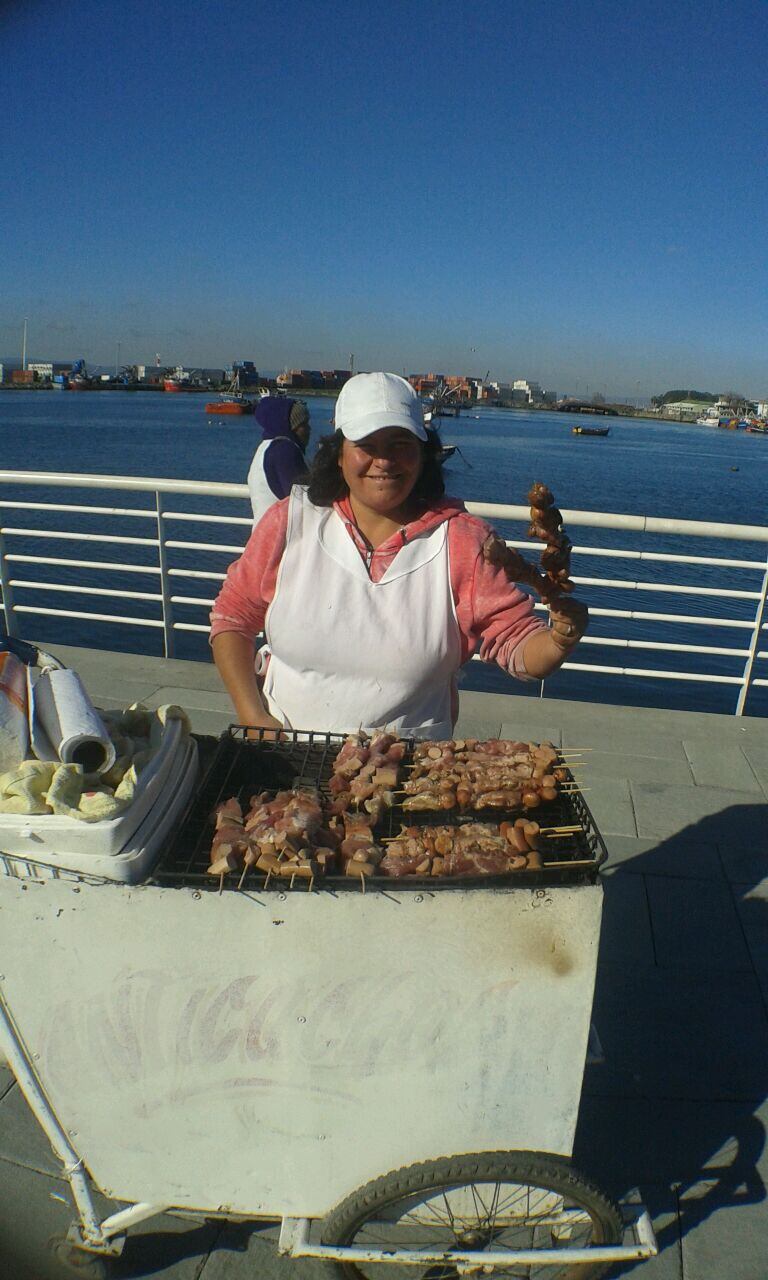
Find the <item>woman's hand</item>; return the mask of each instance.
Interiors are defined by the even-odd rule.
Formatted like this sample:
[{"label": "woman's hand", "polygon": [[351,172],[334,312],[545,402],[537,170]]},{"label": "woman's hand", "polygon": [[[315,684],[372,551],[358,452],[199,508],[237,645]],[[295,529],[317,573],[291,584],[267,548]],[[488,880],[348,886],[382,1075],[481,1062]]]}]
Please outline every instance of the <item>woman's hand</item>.
[{"label": "woman's hand", "polygon": [[523,652],[523,659],[528,676],[538,679],[544,679],[559,668],[584,634],[588,624],[588,611],[584,604],[570,597],[558,597],[550,605],[551,627],[538,629],[527,638]]},{"label": "woman's hand", "polygon": [[[247,721],[248,727],[248,732],[246,736],[250,739],[262,738],[269,741],[278,741],[282,736],[283,726],[280,721],[269,715],[264,715],[257,719],[252,717]],[[262,730],[260,734],[255,730]]]},{"label": "woman's hand", "polygon": [[550,604],[550,616],[551,624],[550,637],[556,646],[564,652],[568,652],[580,641],[589,624],[588,608],[580,601],[570,597],[559,597]]},{"label": "woman's hand", "polygon": [[278,738],[283,728],[281,722],[271,716],[264,702],[255,672],[253,642],[240,633],[224,632],[215,637],[212,643],[214,660],[232,700],[238,724],[265,730],[264,736],[272,740]]}]

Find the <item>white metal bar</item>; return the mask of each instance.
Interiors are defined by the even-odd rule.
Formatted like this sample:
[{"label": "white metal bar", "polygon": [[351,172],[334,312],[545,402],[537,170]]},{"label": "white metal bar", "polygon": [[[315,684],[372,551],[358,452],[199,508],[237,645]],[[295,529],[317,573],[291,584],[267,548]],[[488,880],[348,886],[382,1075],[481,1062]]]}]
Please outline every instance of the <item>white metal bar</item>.
[{"label": "white metal bar", "polygon": [[[615,675],[636,675],[661,678],[723,683],[741,684],[743,678],[724,676],[649,669],[636,669],[579,662],[581,663],[564,663],[561,670],[585,671]],[[478,655],[474,655],[471,661],[483,661]],[[678,650],[689,651],[687,646],[677,646]],[[760,684],[764,682],[753,679],[752,684]],[[649,644],[645,647],[653,649],[658,646]],[[635,647],[635,645],[627,643],[626,648]],[[731,651],[723,651],[730,656]],[[205,631],[210,628],[198,628]],[[694,646],[690,651],[695,652]]]},{"label": "white metal bar", "polygon": [[591,556],[603,558],[619,558],[646,562],[688,564],[688,565],[757,571],[762,569],[762,562],[736,559],[725,557],[710,557],[636,551],[597,547],[574,546],[573,551],[574,556]]},{"label": "white metal bar", "polygon": [[172,1206],[168,1203],[159,1204],[141,1203],[136,1203],[125,1209],[119,1211],[103,1220],[100,1225],[100,1231],[104,1239],[107,1240],[152,1217],[163,1213]]},{"label": "white metal bar", "polygon": [[167,541],[166,546],[170,548],[192,550],[233,553],[239,556],[244,549],[244,545],[234,545],[211,544],[181,541]]},{"label": "white metal bar", "polygon": [[99,1238],[99,1223],[82,1160],[72,1146],[34,1072],[28,1055],[5,1002],[0,998],[0,1047],[33,1114],[43,1130],[70,1184],[85,1236],[89,1239]]},{"label": "white metal bar", "polygon": [[[8,562],[53,565],[82,568],[105,569],[121,572],[151,574],[160,574],[159,566],[148,565],[144,566],[130,565],[114,562],[49,557],[45,556],[41,557],[21,554],[10,554],[5,557]],[[170,573],[183,572],[179,570],[169,570]],[[221,574],[222,579],[226,576]]]},{"label": "white metal bar", "polygon": [[146,626],[156,628],[163,628],[163,620],[158,620],[90,613],[84,612],[63,610],[25,605],[16,605],[15,610],[19,613],[25,613],[83,619],[87,620],[119,623],[134,626]]},{"label": "white metal bar", "polygon": [[170,511],[165,511],[166,520],[173,520],[196,523],[217,523],[253,527],[254,522],[253,518],[221,515],[208,515]]},{"label": "white metal bar", "polygon": [[226,577],[226,573],[207,572],[173,568],[169,569],[169,576],[173,576],[197,579],[203,579],[219,581],[224,581]]},{"label": "white metal bar", "polygon": [[[0,483],[38,485],[53,487],[112,489],[131,491],[154,491],[159,489],[165,493],[195,494],[215,497],[248,498],[247,484],[185,481],[171,478],[129,477],[36,471],[0,470]],[[674,534],[745,541],[768,542],[768,528],[763,526],[671,519],[658,517],[566,509],[562,512],[565,523],[601,528],[626,529],[642,533]],[[530,521],[530,507],[520,505],[469,502],[465,505],[470,513],[493,519]]]},{"label": "white metal bar", "polygon": [[44,591],[55,591],[73,594],[82,594],[108,596],[117,598],[150,600],[155,602],[163,600],[159,593],[149,593],[107,588],[97,588],[93,587],[11,579],[10,582],[13,587],[28,588]]},{"label": "white metal bar", "polygon": [[53,530],[35,530],[26,528],[6,527],[2,530],[6,535],[23,536],[56,540],[85,541],[156,547],[157,543],[155,539],[136,538],[125,536],[62,532]]},{"label": "white metal bar", "polygon": [[56,472],[0,470],[0,483],[93,489],[113,489],[129,491],[154,491],[160,488],[164,493],[199,494],[205,496],[238,498],[249,498],[248,485],[217,482],[189,481],[167,478],[133,477]]},{"label": "white metal bar", "polygon": [[176,621],[178,622],[174,622],[174,629],[208,634],[210,630],[210,626],[208,625],[184,623]]},{"label": "white metal bar", "polygon": [[168,567],[166,552],[165,529],[162,495],[158,489],[155,494],[158,559],[160,574],[164,643],[164,657],[169,658],[174,657],[173,612],[167,571]]},{"label": "white metal bar", "polygon": [[768,595],[768,561],[765,569],[759,601],[755,614],[754,629],[751,639],[749,653],[745,665],[743,676],[743,683],[737,701],[735,712],[737,716],[743,715],[750,684],[752,678],[755,659],[761,637],[761,633]]},{"label": "white metal bar", "polygon": [[[625,529],[640,533],[672,534],[743,541],[768,542],[768,528],[762,526],[661,518],[641,515],[636,516],[589,511],[563,509],[563,520],[566,524],[588,526],[598,528]],[[530,524],[530,508],[525,506],[467,502],[466,507],[471,514],[492,520],[519,520]]]},{"label": "white metal bar", "polygon": [[2,602],[5,630],[8,636],[13,637],[17,635],[17,629],[15,617],[13,589],[8,574],[7,555],[4,534],[0,527],[0,591],[2,595]]},{"label": "white metal bar", "polygon": [[151,509],[106,507],[87,505],[9,501],[4,499],[2,503],[2,507],[20,510],[39,510],[74,513],[151,518],[156,514]]},{"label": "white metal bar", "polygon": [[[752,561],[718,557],[708,557],[655,552],[637,550],[573,545],[573,555],[628,559],[633,560],[698,565],[753,570],[763,572],[764,561]],[[543,547],[544,544],[527,540],[506,540],[506,545],[512,548],[529,551]]]},{"label": "white metal bar", "polygon": [[701,625],[716,627],[731,627],[739,629],[753,630],[753,621],[716,618],[705,616],[684,615],[632,610],[627,610],[590,606],[590,616],[595,617],[612,617],[636,620],[669,622],[674,624]]},{"label": "white metal bar", "polygon": [[316,1257],[350,1262],[385,1263],[399,1265],[448,1265],[484,1268],[498,1266],[508,1270],[511,1266],[565,1265],[637,1260],[654,1256],[659,1250],[649,1220],[641,1225],[638,1218],[635,1244],[627,1246],[610,1246],[598,1245],[579,1248],[463,1251],[459,1250],[383,1250],[316,1244],[309,1240],[309,1221],[305,1219],[283,1219],[277,1252],[294,1257]]},{"label": "white metal bar", "polygon": [[564,663],[561,669],[577,672],[586,672],[654,678],[707,683],[715,683],[737,685],[742,684],[742,678],[701,673],[689,673],[685,672],[597,665],[582,663]]},{"label": "white metal bar", "polygon": [[[723,627],[730,627],[751,630],[753,626],[753,621],[745,620],[716,618],[692,615],[616,609],[608,607],[590,606],[589,612],[591,617],[613,617],[634,620],[645,620],[696,625],[707,625]],[[547,613],[547,606],[540,603],[534,603],[535,611],[543,614]]]},{"label": "white metal bar", "polygon": [[746,591],[735,589],[716,588],[699,586],[680,585],[663,582],[658,583],[618,579],[579,577],[574,575],[572,580],[578,585],[583,585],[639,591],[663,593],[688,594],[692,595],[757,600],[761,598],[761,591]]},{"label": "white metal bar", "polygon": [[624,638],[613,638],[585,635],[579,643],[582,644],[609,647],[617,647],[665,652],[674,652],[697,653],[705,655],[720,656],[739,658],[748,656],[749,650],[729,647],[720,647],[635,640]]},{"label": "white metal bar", "polygon": [[175,596],[171,596],[170,599],[175,604],[199,605],[203,607],[211,608],[214,603],[213,599],[206,599],[195,597]]}]

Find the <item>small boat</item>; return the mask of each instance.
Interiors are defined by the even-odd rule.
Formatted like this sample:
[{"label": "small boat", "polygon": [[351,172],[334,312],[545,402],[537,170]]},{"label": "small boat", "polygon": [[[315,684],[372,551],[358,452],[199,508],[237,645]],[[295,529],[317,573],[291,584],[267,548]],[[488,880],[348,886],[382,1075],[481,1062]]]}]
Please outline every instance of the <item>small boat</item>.
[{"label": "small boat", "polygon": [[213,416],[229,415],[240,416],[251,414],[254,407],[252,402],[248,400],[228,400],[224,399],[218,402],[208,402],[205,406],[205,410],[206,414]]},{"label": "small boat", "polygon": [[239,372],[234,377],[219,401],[206,403],[205,408],[205,414],[219,416],[223,415],[236,416],[252,414],[254,410],[254,401],[244,396],[240,390],[239,377]]},{"label": "small boat", "polygon": [[586,427],[578,425],[572,427],[572,434],[604,437],[609,435],[610,431],[610,427],[599,428],[595,427]]},{"label": "small boat", "polygon": [[180,392],[182,388],[180,379],[176,377],[168,377],[163,379],[163,391],[169,393],[176,393]]},{"label": "small boat", "polygon": [[457,445],[442,445],[440,451],[440,458],[441,462],[445,462],[453,456],[456,453]]}]

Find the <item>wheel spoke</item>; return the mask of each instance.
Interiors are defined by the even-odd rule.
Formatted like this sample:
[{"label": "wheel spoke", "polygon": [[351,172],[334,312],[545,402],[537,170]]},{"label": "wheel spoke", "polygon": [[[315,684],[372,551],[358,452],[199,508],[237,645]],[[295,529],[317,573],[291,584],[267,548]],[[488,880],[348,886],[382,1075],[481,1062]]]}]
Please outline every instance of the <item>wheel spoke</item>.
[{"label": "wheel spoke", "polygon": [[483,1210],[484,1218],[484,1225],[487,1225],[488,1217],[488,1212],[477,1188],[475,1183],[471,1183],[472,1195],[477,1207],[478,1200]]},{"label": "wheel spoke", "polygon": [[494,1230],[496,1221],[498,1202],[501,1184],[496,1181],[494,1188],[493,1198],[491,1208],[490,1226],[492,1231]]},{"label": "wheel spoke", "polygon": [[[424,1200],[422,1208],[427,1209],[430,1213],[440,1225],[450,1230],[454,1226],[450,1218],[447,1220],[442,1217],[433,1204],[432,1200]],[[419,1222],[419,1219],[413,1218],[413,1222]],[[411,1217],[408,1213],[405,1217]]]},{"label": "wheel spoke", "polygon": [[450,1226],[455,1235],[455,1226],[453,1214],[452,1214],[447,1196],[445,1192],[443,1192],[443,1199],[445,1203],[447,1213],[450,1221]]}]

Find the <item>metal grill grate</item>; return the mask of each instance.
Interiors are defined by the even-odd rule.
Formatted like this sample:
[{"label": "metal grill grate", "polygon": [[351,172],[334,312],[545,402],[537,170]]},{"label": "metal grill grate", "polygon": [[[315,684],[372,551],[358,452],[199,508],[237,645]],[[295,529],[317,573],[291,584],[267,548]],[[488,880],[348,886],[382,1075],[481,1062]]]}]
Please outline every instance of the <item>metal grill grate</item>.
[{"label": "metal grill grate", "polygon": [[[236,795],[246,813],[253,793],[303,786],[315,786],[325,800],[330,798],[328,787],[334,760],[346,737],[323,733],[284,733],[280,741],[264,738],[262,732],[233,725],[220,739],[212,759],[199,784],[197,794],[173,843],[155,871],[153,882],[167,886],[191,886],[219,891],[219,881],[207,874],[216,805]],[[373,876],[366,879],[366,892],[380,888],[403,890],[448,890],[473,887],[497,887],[589,883],[595,880],[599,866],[607,856],[605,845],[580,791],[543,804],[530,815],[543,827],[578,826],[578,831],[566,837],[541,839],[541,852],[544,865],[541,871],[524,870],[501,876],[424,877],[411,876],[400,878]],[[401,825],[422,827],[479,821],[500,822],[520,816],[520,811],[405,811],[396,804],[373,830],[379,839],[398,834]],[[315,879],[315,889],[361,892],[359,882],[340,874]],[[263,887],[264,874],[251,868],[244,887]],[[239,876],[231,875],[224,883],[224,890],[235,890]],[[272,881],[272,887],[285,892],[287,881]],[[411,761],[411,742],[403,764]],[[297,891],[306,891],[307,881],[302,881]],[[576,785],[569,769],[567,781]]]}]

